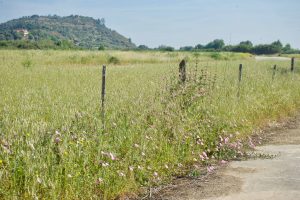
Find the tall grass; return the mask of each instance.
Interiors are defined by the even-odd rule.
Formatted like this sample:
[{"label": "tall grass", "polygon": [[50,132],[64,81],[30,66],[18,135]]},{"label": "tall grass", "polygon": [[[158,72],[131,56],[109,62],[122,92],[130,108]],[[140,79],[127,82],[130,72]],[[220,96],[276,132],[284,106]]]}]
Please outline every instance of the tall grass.
[{"label": "tall grass", "polygon": [[[299,73],[289,74],[289,62],[276,61],[280,69],[272,82],[272,70],[273,62],[257,62],[245,54],[220,54],[217,61],[208,53],[199,54],[171,52],[129,52],[107,51],[103,52],[73,51],[0,51],[0,58],[0,143],[0,199],[111,199],[135,193],[142,186],[150,186],[164,183],[174,175],[184,173],[183,168],[196,163],[209,164],[208,160],[202,161],[201,156],[205,151],[210,159],[229,159],[237,155],[224,152],[218,149],[220,137],[230,137],[232,141],[244,140],[256,128],[266,124],[270,120],[274,120],[291,113],[300,107]],[[100,107],[101,70],[100,65],[108,62],[111,57],[115,57],[119,61],[107,67],[106,130],[102,131]],[[189,80],[184,86],[177,83],[178,72],[178,64],[181,58],[188,58]],[[240,88],[240,98],[237,97],[238,65],[244,63],[243,79]],[[23,66],[29,61],[35,64],[28,67]]]}]

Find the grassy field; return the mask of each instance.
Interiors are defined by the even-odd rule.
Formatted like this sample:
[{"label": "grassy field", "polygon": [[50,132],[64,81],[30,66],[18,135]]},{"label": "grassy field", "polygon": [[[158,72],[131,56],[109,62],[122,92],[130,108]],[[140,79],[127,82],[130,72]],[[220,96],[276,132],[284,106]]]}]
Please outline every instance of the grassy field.
[{"label": "grassy field", "polygon": [[[253,131],[269,122],[293,113],[300,107],[300,77],[298,71],[294,73],[289,72],[290,63],[283,61],[255,61],[249,54],[215,53],[155,52],[87,51],[10,51],[2,50],[0,56],[0,199],[113,199],[136,193],[142,186],[147,187],[165,183],[174,175],[190,173],[185,167],[196,164],[210,167],[212,163],[243,155],[242,146],[251,146],[252,142],[248,137]],[[100,101],[101,79],[101,66],[105,62],[107,66],[106,129],[102,130]],[[188,82],[183,85],[178,84],[178,64],[184,57],[188,62]],[[242,83],[238,84],[238,67],[240,63],[244,65]],[[279,67],[272,81],[272,67],[275,63]]]}]

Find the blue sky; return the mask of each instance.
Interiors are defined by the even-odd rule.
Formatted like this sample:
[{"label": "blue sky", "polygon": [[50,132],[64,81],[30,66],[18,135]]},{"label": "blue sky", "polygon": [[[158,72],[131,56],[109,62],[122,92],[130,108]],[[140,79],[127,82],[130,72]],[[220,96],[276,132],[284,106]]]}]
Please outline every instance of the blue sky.
[{"label": "blue sky", "polygon": [[290,43],[293,47],[300,48],[300,0],[0,0],[0,22],[4,22],[16,18],[35,14],[42,15],[55,14],[63,16],[74,14],[89,16],[96,18],[105,18],[107,26],[132,39],[137,45],[141,44],[145,44],[151,47],[155,47],[162,44],[176,47],[200,44],[205,44],[214,39],[219,38],[224,39],[227,44],[235,44],[243,40],[251,40],[254,44],[263,43],[269,43],[278,39],[285,43]]}]

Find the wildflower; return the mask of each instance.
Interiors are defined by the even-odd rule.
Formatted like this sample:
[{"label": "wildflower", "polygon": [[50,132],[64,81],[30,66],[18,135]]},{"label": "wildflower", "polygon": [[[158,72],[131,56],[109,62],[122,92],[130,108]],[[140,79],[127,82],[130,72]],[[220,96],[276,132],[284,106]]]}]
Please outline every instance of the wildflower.
[{"label": "wildflower", "polygon": [[205,159],[203,155],[201,155],[199,156],[202,161],[206,160]]},{"label": "wildflower", "polygon": [[129,170],[132,171],[134,170],[134,167],[133,166],[129,166]]},{"label": "wildflower", "polygon": [[178,163],[178,167],[182,167],[184,166],[180,163]]},{"label": "wildflower", "polygon": [[108,167],[109,165],[109,163],[102,163],[102,167]]},{"label": "wildflower", "polygon": [[221,160],[221,162],[219,163],[223,164],[227,164],[228,162],[229,161]]},{"label": "wildflower", "polygon": [[34,151],[35,149],[34,145],[31,143],[29,143],[30,148]]},{"label": "wildflower", "polygon": [[169,168],[167,164],[164,165],[167,170]]},{"label": "wildflower", "polygon": [[96,183],[96,185],[99,185],[103,183],[104,182],[102,178],[97,178]]},{"label": "wildflower", "polygon": [[254,149],[255,147],[255,145],[252,141],[250,137],[249,140],[249,146]]},{"label": "wildflower", "polygon": [[111,153],[109,153],[109,155],[111,159],[112,160],[116,160],[116,157]]},{"label": "wildflower", "polygon": [[42,183],[42,179],[38,177],[37,176],[37,181],[40,185]]},{"label": "wildflower", "polygon": [[156,177],[159,175],[157,174],[159,173],[155,172],[152,174]]},{"label": "wildflower", "polygon": [[229,138],[227,136],[224,140],[224,142],[226,145],[229,141]]},{"label": "wildflower", "polygon": [[121,177],[125,177],[125,174],[123,172],[119,172],[119,176]]},{"label": "wildflower", "polygon": [[222,136],[219,136],[220,140],[220,142],[223,142],[223,140]]},{"label": "wildflower", "polygon": [[212,166],[211,166],[207,167],[208,174],[209,173],[213,172],[215,168]]},{"label": "wildflower", "polygon": [[140,154],[143,156],[147,155],[143,152]]},{"label": "wildflower", "polygon": [[137,148],[141,147],[137,144],[134,144],[135,149],[136,148]]},{"label": "wildflower", "polygon": [[234,149],[237,148],[237,143],[233,142],[235,143],[231,143],[230,142],[229,147]]},{"label": "wildflower", "polygon": [[72,175],[70,174],[66,175],[69,177],[67,178],[72,178]]},{"label": "wildflower", "polygon": [[55,132],[55,136],[61,136],[60,132],[57,130]]},{"label": "wildflower", "polygon": [[55,143],[57,144],[61,142],[62,140],[58,137],[57,136],[54,140]]},{"label": "wildflower", "polygon": [[138,168],[140,170],[142,170],[144,168],[138,165],[137,169]]}]

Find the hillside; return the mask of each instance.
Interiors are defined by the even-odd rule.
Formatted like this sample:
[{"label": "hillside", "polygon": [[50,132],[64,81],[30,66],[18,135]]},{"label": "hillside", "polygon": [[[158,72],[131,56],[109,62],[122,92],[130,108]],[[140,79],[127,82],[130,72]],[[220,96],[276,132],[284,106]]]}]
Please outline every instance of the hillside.
[{"label": "hillside", "polygon": [[0,24],[0,40],[13,41],[17,40],[40,41],[50,40],[57,44],[68,41],[79,47],[93,49],[102,46],[109,48],[115,48],[122,49],[133,48],[136,46],[130,41],[132,40],[123,36],[117,32],[106,27],[104,19],[94,19],[90,17],[86,17],[75,15],[65,17],[53,16],[43,16],[33,15],[33,16],[16,19]]}]

